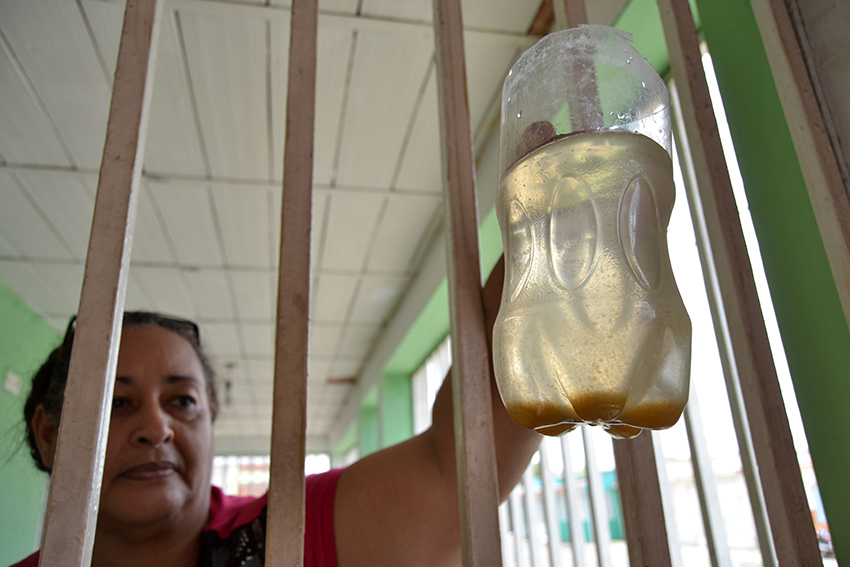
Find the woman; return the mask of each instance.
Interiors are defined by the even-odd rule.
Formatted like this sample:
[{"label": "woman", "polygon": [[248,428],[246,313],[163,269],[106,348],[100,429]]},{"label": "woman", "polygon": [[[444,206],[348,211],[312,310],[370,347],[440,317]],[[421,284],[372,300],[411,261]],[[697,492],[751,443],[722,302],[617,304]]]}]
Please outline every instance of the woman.
[{"label": "woman", "polygon": [[[218,408],[212,368],[201,347],[195,324],[150,313],[127,313],[124,317],[92,565],[155,565],[163,567],[205,565],[263,565],[265,522],[265,499],[230,498],[210,486],[213,451],[212,424]],[[420,566],[460,565],[460,536],[450,389],[446,380],[435,401],[432,427],[421,435],[365,457],[347,469],[308,477],[305,566]],[[36,376],[25,409],[31,452],[40,468],[51,470],[74,327],[72,322],[61,347],[56,349]],[[538,444],[540,435],[516,426],[508,416],[494,387],[492,389],[499,487],[503,500],[520,478]],[[36,554],[18,565],[37,565]]]}]

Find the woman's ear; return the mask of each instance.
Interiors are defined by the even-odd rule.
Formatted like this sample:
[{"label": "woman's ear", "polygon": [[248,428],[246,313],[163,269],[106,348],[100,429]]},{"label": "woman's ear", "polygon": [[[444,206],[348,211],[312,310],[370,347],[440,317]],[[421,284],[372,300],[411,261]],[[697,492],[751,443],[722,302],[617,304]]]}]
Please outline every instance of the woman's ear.
[{"label": "woman's ear", "polygon": [[58,433],[59,424],[49,417],[43,406],[39,405],[36,409],[32,421],[32,427],[37,445],[44,465],[48,470],[52,471]]}]

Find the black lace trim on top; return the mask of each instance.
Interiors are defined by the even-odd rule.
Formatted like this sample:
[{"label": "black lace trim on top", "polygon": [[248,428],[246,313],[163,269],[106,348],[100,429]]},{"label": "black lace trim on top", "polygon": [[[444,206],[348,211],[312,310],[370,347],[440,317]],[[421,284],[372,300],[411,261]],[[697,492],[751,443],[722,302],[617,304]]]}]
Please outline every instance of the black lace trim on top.
[{"label": "black lace trim on top", "polygon": [[197,567],[260,567],[264,566],[265,550],[266,516],[267,507],[264,507],[259,516],[251,522],[232,531],[227,538],[222,539],[216,531],[206,531],[201,534],[201,544]]}]

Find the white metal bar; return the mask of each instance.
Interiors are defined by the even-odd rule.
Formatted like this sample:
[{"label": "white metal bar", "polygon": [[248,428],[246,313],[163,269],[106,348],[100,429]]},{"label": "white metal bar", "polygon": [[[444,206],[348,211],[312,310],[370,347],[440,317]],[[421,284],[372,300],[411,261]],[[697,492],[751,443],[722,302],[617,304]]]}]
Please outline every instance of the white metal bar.
[{"label": "white metal bar", "polygon": [[516,567],[529,567],[529,560],[528,556],[524,551],[522,543],[524,533],[527,533],[527,524],[523,522],[522,507],[522,501],[523,497],[520,493],[521,487],[517,486],[510,494],[509,499],[512,527],[515,543],[514,547],[516,563]]},{"label": "white metal bar", "polygon": [[659,0],[659,7],[673,73],[678,89],[704,215],[711,244],[712,258],[717,274],[726,323],[729,331],[749,427],[753,438],[760,440],[754,447],[777,557],[800,566],[821,565],[821,559],[778,381],[729,176],[722,149],[703,70],[694,22],[687,0]]},{"label": "white metal bar", "polygon": [[142,168],[153,79],[161,6],[159,0],[129,0],[126,6],[103,157],[101,167],[75,337],[66,389],[40,559],[40,566],[86,566],[90,564],[97,516],[124,305],[140,177]]},{"label": "white metal bar", "polygon": [[563,464],[564,466],[563,477],[571,544],[573,555],[573,561],[574,567],[587,567],[587,560],[585,554],[585,548],[584,523],[585,517],[582,497],[578,487],[573,469],[569,445],[566,434],[560,438]]},{"label": "white metal bar", "polygon": [[690,449],[696,487],[697,489],[706,537],[712,567],[731,567],[731,557],[725,531],[715,477],[711,465],[711,461],[705,437],[697,396],[692,388],[691,394],[685,410],[684,417]]},{"label": "white metal bar", "polygon": [[581,429],[585,452],[587,477],[590,499],[590,506],[596,544],[598,563],[599,567],[612,567],[613,563],[610,548],[611,541],[610,530],[607,517],[608,513],[607,506],[605,502],[604,487],[601,475],[598,468],[592,436],[589,426],[582,425]]},{"label": "white metal bar", "polygon": [[300,567],[303,563],[305,507],[304,465],[305,453],[309,343],[310,267],[311,222],[317,43],[317,0],[294,0],[292,10],[292,24],[290,36],[286,142],[285,146],[276,335],[274,401],[272,427],[271,460],[266,541],[266,566]]},{"label": "white metal bar", "polygon": [[498,511],[499,515],[500,532],[503,560],[506,561],[505,567],[512,567],[513,554],[511,553],[510,542],[511,539],[510,534],[510,505],[508,501],[504,501],[499,507]]},{"label": "white metal bar", "polygon": [[753,513],[760,550],[766,567],[778,567],[778,561],[772,539],[763,491],[759,480],[752,438],[748,427],[742,392],[733,357],[732,339],[724,317],[718,277],[713,262],[710,241],[700,198],[700,193],[683,119],[676,83],[672,81],[670,90],[674,124],[676,129],[678,154],[689,205],[713,323],[724,378],[745,481]]},{"label": "white metal bar", "polygon": [[681,551],[681,545],[676,524],[676,519],[672,491],[667,472],[667,464],[662,449],[660,432],[656,431],[644,431],[642,435],[650,434],[653,440],[654,454],[656,465],[658,484],[664,516],[671,567],[684,567]]},{"label": "white metal bar", "polygon": [[537,520],[539,510],[537,506],[536,497],[534,490],[534,478],[533,467],[530,466],[523,472],[522,483],[524,490],[524,496],[523,501],[526,519],[526,528],[528,536],[529,547],[532,567],[542,567],[544,563],[540,548],[540,538],[538,532],[538,524]]},{"label": "white metal bar", "polygon": [[463,565],[498,565],[502,563],[498,515],[499,500],[490,388],[491,377],[489,349],[484,317],[479,254],[474,158],[472,152],[471,124],[467,96],[462,14],[459,0],[434,0],[434,16],[438,88],[440,107],[446,228],[451,237],[447,239],[448,273],[452,338],[454,422]]},{"label": "white metal bar", "polygon": [[545,520],[548,536],[548,541],[549,563],[550,567],[560,567],[561,563],[561,532],[557,516],[556,501],[554,489],[553,475],[550,466],[548,455],[547,443],[545,438],[540,446],[539,452],[540,456],[540,470]]}]

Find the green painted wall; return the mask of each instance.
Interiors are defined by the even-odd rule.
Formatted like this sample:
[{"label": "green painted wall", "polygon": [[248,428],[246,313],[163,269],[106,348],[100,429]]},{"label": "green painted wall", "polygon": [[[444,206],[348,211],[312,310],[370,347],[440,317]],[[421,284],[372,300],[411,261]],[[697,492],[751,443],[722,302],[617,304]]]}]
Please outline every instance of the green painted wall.
[{"label": "green painted wall", "polygon": [[363,406],[360,411],[359,432],[359,454],[360,458],[364,457],[376,451],[380,448],[378,434],[378,409],[374,406]]},{"label": "green painted wall", "polygon": [[850,428],[844,414],[850,403],[850,334],[837,294],[805,185],[750,4],[739,0],[698,0],[703,29],[716,71],[756,232],[812,459],[839,563],[850,564],[850,492],[847,488],[846,476],[850,466]]},{"label": "green painted wall", "polygon": [[407,374],[384,374],[382,381],[381,407],[382,413],[382,446],[386,447],[396,444],[409,438],[413,435],[413,414],[411,377]]},{"label": "green painted wall", "polygon": [[381,448],[378,415],[378,405],[377,386],[373,386],[365,397],[361,403],[359,415],[359,429],[358,433],[359,455],[361,458],[374,452]]},{"label": "green painted wall", "polygon": [[[60,341],[57,333],[0,284],[0,511],[0,565],[8,565],[18,561],[33,552],[38,545],[38,529],[47,476],[35,468],[26,447],[20,446],[23,439],[22,412],[25,398],[29,391],[31,377],[49,352]],[[7,377],[11,371],[21,379],[22,386],[20,394],[9,391],[12,386]]]}]

